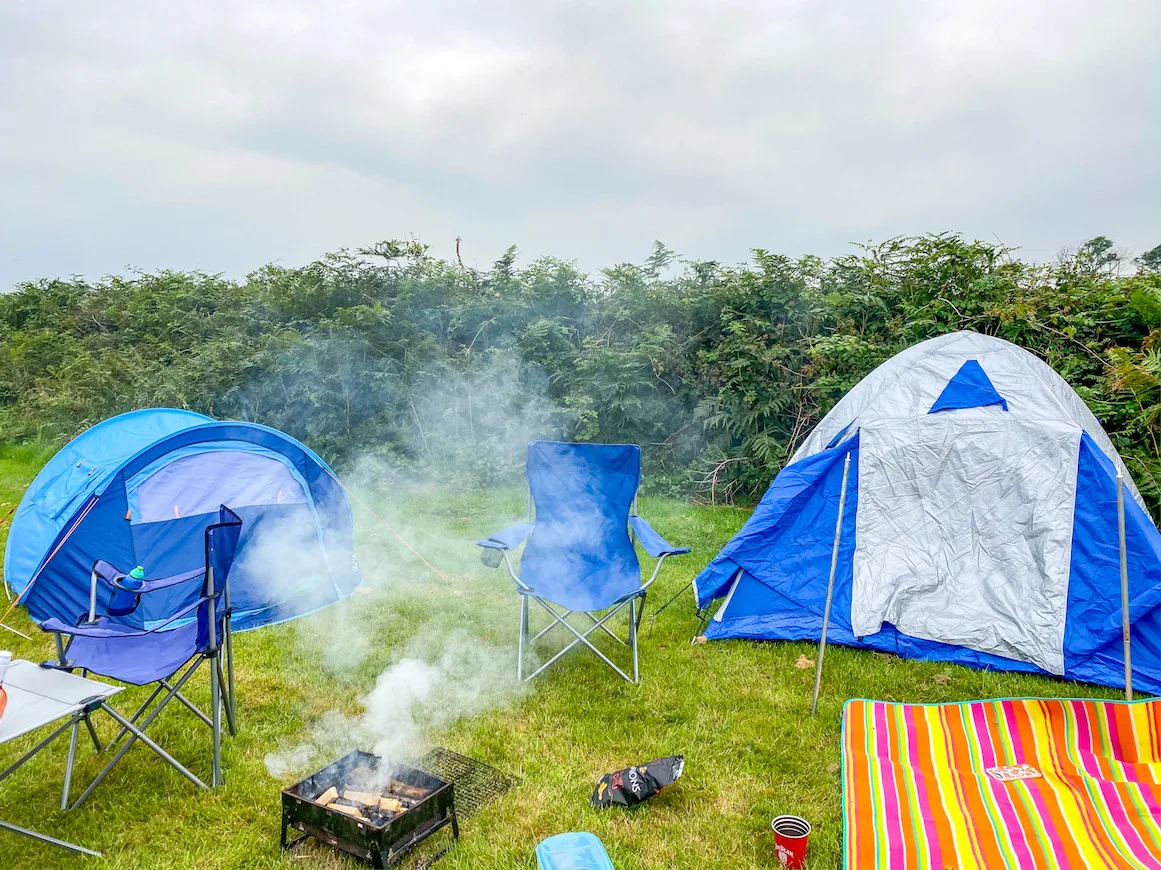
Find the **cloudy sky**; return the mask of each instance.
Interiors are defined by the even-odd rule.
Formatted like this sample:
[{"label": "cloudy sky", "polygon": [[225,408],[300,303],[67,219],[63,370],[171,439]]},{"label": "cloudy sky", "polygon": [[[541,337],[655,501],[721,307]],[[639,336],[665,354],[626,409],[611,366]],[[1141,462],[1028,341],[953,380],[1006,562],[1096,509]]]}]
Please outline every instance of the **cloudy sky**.
[{"label": "cloudy sky", "polygon": [[1028,257],[1049,260],[1059,249],[1105,233],[1134,255],[1161,242],[1161,9],[1156,0],[882,0],[663,0],[452,2],[199,0],[192,2],[0,2],[0,290],[34,277],[171,267],[241,274],[268,261],[299,264],[330,250],[414,235],[448,258],[462,235],[465,263],[486,266],[513,243],[528,257],[553,253],[590,269],[643,258],[655,238],[693,258],[740,261],[751,247],[827,255],[898,234],[950,230],[1021,246]]}]

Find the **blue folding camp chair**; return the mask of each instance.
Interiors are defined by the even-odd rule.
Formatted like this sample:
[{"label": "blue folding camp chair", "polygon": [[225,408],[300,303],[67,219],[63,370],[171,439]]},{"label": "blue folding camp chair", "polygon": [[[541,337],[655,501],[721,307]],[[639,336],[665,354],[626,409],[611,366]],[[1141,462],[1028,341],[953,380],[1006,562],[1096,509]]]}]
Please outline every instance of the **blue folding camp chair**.
[{"label": "blue folding camp chair", "polygon": [[[529,519],[477,543],[484,549],[484,563],[497,567],[502,559],[522,598],[518,655],[518,679],[532,679],[577,645],[585,645],[626,681],[636,683],[639,677],[637,635],[647,590],[656,578],[666,557],[691,551],[668,544],[635,510],[640,474],[640,448],[636,445],[582,444],[536,441],[528,445],[526,471],[529,488]],[[525,678],[524,671],[525,648],[559,625],[573,635],[573,641]],[[598,649],[588,637],[598,629],[632,650],[632,678]],[[554,621],[529,639],[529,600],[543,607]],[[607,622],[625,606],[629,606],[629,638],[627,644],[607,627]],[[629,528],[646,552],[658,560],[649,580],[642,585],[640,564]],[[581,612],[593,623],[582,632],[572,626],[567,618]],[[508,555],[527,539],[517,574]]]},{"label": "blue folding camp chair", "polygon": [[[166,578],[136,581],[109,563],[98,559],[92,566],[89,610],[72,625],[54,617],[43,622],[41,628],[55,634],[58,661],[49,666],[99,675],[135,685],[157,684],[152,694],[128,720],[122,720],[122,731],[109,743],[110,748],[128,735],[128,739],[72,806],[80,806],[139,738],[201,789],[207,785],[142,733],[175,697],[211,729],[213,742],[212,787],[221,784],[221,717],[224,706],[229,734],[235,734],[236,725],[229,575],[241,532],[242,520],[226,506],[219,507],[217,521],[204,528],[205,567]],[[211,711],[208,716],[180,691],[204,661],[210,664]],[[129,619],[145,596],[164,592],[176,611],[148,625]],[[90,722],[86,722],[97,748],[102,749]],[[161,700],[146,717],[146,712],[160,695]]]}]

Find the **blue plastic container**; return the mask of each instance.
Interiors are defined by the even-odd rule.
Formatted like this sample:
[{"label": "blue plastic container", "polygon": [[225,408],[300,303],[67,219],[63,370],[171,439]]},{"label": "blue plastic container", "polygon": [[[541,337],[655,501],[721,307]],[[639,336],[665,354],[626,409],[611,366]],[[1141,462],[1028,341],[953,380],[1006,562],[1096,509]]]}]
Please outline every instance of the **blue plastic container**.
[{"label": "blue plastic container", "polygon": [[613,865],[602,843],[595,835],[585,832],[560,834],[546,839],[537,846],[536,853],[539,870],[616,870]]}]

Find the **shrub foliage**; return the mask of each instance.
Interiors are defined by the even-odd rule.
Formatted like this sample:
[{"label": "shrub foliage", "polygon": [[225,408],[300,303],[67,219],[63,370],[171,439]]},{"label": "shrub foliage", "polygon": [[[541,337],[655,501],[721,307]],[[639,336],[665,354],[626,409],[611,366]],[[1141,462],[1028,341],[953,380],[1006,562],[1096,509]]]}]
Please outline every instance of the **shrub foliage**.
[{"label": "shrub foliage", "polygon": [[413,467],[472,483],[498,483],[520,467],[523,441],[543,436],[642,444],[652,487],[720,503],[757,498],[809,428],[866,373],[907,345],[966,328],[1008,339],[1042,357],[1068,380],[1101,419],[1154,510],[1159,500],[1158,431],[1161,420],[1161,250],[1127,263],[1100,237],[1048,264],[1028,264],[1000,245],[945,234],[893,240],[833,259],[791,258],[757,249],[744,265],[683,261],[659,242],[643,264],[622,264],[591,277],[564,260],[545,258],[520,267],[513,247],[485,272],[434,259],[418,242],[387,241],[355,252],[341,251],[299,268],[269,265],[238,281],[211,274],[163,271],[90,281],[55,279],[25,283],[0,297],[0,431],[5,439],[66,438],[115,413],[145,406],[182,406],[218,417],[254,420],[288,431],[340,465],[371,455],[393,469]]}]

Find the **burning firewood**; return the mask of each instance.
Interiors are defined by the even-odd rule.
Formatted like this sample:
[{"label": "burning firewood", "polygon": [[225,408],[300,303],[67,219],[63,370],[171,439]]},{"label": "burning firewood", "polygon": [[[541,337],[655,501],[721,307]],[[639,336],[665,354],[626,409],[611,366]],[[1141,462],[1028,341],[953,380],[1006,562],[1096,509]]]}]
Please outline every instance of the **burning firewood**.
[{"label": "burning firewood", "polygon": [[316,799],[318,803],[324,806],[328,806],[338,799],[338,790],[334,787],[330,787],[325,791]]},{"label": "burning firewood", "polygon": [[410,785],[397,780],[392,780],[388,791],[397,795],[413,799],[422,799],[427,795],[427,791],[423,788]]},{"label": "burning firewood", "polygon": [[360,820],[366,821],[366,817],[362,813],[359,808],[338,803],[330,803],[329,809],[338,811]]},{"label": "burning firewood", "polygon": [[405,809],[401,801],[387,797],[379,797],[378,802],[379,809],[383,812],[398,814],[405,812]]},{"label": "burning firewood", "polygon": [[343,793],[343,799],[369,807],[374,807],[378,805],[381,797],[376,793],[352,790],[344,788]]}]

